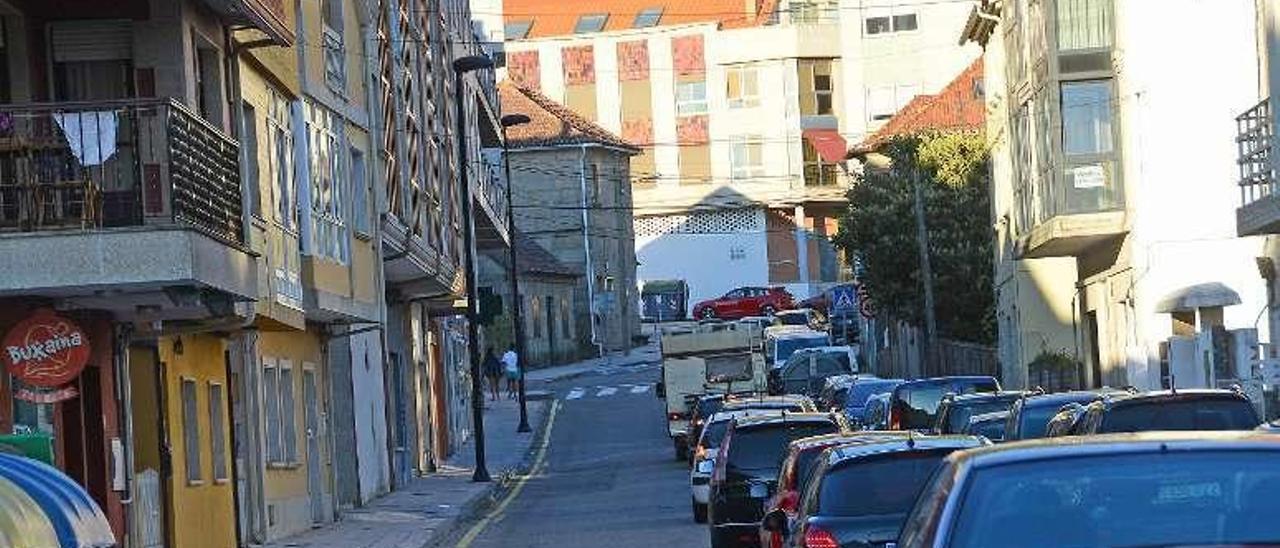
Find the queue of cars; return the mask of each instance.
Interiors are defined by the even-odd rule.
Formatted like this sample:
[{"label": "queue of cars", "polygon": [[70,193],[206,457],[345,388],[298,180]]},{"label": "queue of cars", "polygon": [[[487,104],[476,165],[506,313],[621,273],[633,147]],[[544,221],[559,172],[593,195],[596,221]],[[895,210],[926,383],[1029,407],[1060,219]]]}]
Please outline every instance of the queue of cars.
[{"label": "queue of cars", "polygon": [[1261,422],[1248,398],[1239,389],[1149,391],[1105,389],[1056,393],[1004,390],[992,376],[965,376],[907,380],[879,378],[852,370],[827,374],[810,359],[809,374],[821,377],[821,382],[788,383],[783,372],[769,378],[770,397],[749,393],[704,395],[695,404],[702,427],[690,443],[692,519],[707,525],[712,547],[831,548],[839,547],[1196,546],[1280,545],[1280,440],[1274,429],[1252,432]]}]

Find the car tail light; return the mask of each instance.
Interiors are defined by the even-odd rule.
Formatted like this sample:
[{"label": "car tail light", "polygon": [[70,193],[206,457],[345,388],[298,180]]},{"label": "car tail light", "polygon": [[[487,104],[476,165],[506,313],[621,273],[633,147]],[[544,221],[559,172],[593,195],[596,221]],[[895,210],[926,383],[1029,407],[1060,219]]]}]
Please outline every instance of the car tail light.
[{"label": "car tail light", "polygon": [[889,413],[888,426],[890,430],[901,430],[901,413],[897,406],[891,405]]},{"label": "car tail light", "polygon": [[695,462],[703,460],[707,457],[707,453],[706,448],[699,444],[696,448],[694,455],[694,460]]},{"label": "car tail light", "polygon": [[787,491],[780,499],[778,503],[778,508],[788,513],[795,513],[798,506],[798,494],[794,491]]},{"label": "car tail light", "polygon": [[840,545],[836,538],[829,532],[818,527],[809,527],[805,533],[804,544],[805,548],[839,548]]}]

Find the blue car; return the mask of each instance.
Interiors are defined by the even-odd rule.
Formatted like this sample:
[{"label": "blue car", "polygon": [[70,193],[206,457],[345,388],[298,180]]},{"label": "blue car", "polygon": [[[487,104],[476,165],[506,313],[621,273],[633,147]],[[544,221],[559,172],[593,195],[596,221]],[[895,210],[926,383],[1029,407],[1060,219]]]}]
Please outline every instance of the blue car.
[{"label": "blue car", "polygon": [[858,378],[849,389],[844,410],[844,414],[851,424],[857,428],[862,428],[865,423],[866,404],[870,398],[876,395],[890,392],[905,381],[901,379],[882,379],[870,377],[866,378]]}]

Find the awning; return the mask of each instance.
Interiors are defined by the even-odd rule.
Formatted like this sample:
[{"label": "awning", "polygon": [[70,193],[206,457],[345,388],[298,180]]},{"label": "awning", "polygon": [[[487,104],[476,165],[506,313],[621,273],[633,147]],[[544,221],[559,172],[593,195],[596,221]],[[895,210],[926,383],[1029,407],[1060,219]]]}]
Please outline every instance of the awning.
[{"label": "awning", "polygon": [[804,129],[802,133],[803,138],[811,144],[824,162],[833,164],[844,162],[847,152],[846,142],[836,129]]},{"label": "awning", "polygon": [[1193,311],[1200,308],[1219,307],[1241,304],[1242,301],[1237,292],[1219,282],[1210,282],[1188,286],[1170,293],[1158,302],[1155,312],[1162,313],[1169,313],[1187,311]]}]

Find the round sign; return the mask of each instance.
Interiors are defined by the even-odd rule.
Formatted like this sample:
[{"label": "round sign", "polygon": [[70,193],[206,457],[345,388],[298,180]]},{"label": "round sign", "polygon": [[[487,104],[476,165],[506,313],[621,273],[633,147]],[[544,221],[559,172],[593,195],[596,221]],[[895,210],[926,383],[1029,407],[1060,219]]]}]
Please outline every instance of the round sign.
[{"label": "round sign", "polygon": [[57,315],[52,310],[39,309],[30,317],[13,326],[4,337],[3,358],[11,375],[30,386],[44,388],[54,388],[67,384],[76,378],[87,364],[90,354],[89,339],[75,322]]}]

